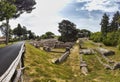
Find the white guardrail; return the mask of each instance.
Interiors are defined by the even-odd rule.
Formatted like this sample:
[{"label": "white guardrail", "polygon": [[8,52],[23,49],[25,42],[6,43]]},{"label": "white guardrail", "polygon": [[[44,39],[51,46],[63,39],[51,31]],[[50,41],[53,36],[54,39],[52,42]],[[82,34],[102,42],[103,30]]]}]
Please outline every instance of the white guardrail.
[{"label": "white guardrail", "polygon": [[23,43],[20,50],[18,55],[14,61],[12,63],[5,73],[0,77],[0,82],[9,82],[11,79],[20,61],[25,48],[24,49],[24,44],[26,43]]}]

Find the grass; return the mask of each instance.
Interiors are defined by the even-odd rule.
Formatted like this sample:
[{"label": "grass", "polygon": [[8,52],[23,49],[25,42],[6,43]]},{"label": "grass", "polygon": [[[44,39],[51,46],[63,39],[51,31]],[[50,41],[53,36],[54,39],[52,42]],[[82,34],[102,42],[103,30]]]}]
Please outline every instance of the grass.
[{"label": "grass", "polygon": [[[0,48],[2,48],[6,46],[8,46],[4,43],[1,43],[0,46]],[[16,42],[9,42],[8,45],[12,45],[12,44]]]},{"label": "grass", "polygon": [[[114,70],[106,70],[98,61],[95,56],[96,55],[85,55],[83,56],[85,60],[86,61],[87,61],[89,71],[89,75],[85,78],[88,79],[90,79],[90,82],[95,82],[93,81],[98,82],[119,82],[120,80],[120,73],[119,75],[120,71],[119,72],[120,69]],[[117,53],[115,55],[111,56],[109,56],[110,59],[119,61],[120,59],[120,54],[119,56],[120,51],[115,47],[112,47],[104,46],[102,47],[110,50],[113,50]],[[92,43],[90,42],[92,41],[87,41],[84,43],[84,47],[85,46],[89,48],[96,48],[97,46]],[[97,55],[100,57],[100,56],[98,53]],[[101,60],[106,61],[104,59]],[[87,82],[89,82],[88,80]]]},{"label": "grass", "polygon": [[28,44],[26,44],[27,50],[26,49],[25,60],[25,64],[26,68],[25,73],[25,82],[48,82],[48,81],[45,80],[50,80],[49,82],[56,82],[54,81],[65,82],[65,81],[70,79],[74,76],[72,76],[72,71],[68,65],[65,65],[65,63],[59,64],[58,65],[54,64],[51,63],[52,59],[56,58],[54,57],[58,57],[63,53],[52,53],[48,52],[50,53],[45,52],[42,50],[37,49],[32,46]]},{"label": "grass", "polygon": [[[36,48],[27,43],[26,46],[26,47],[25,62],[26,69],[25,71],[24,78],[25,82],[120,82],[120,69],[114,70],[106,70],[99,62],[95,56],[96,55],[83,55],[83,59],[87,62],[88,66],[89,74],[86,76],[81,73],[79,65],[80,63],[79,55],[79,51],[78,44],[77,44],[71,49],[71,53],[67,60],[60,64],[53,64],[51,63],[52,59],[60,57],[62,53],[46,52],[42,50]],[[119,56],[120,51],[116,48],[114,47],[110,47],[102,46],[105,48],[113,50],[117,53],[116,54],[112,56],[109,56],[109,58],[113,58],[111,59],[118,61],[120,60],[120,54]],[[84,47],[92,48],[96,48],[98,46],[94,45],[91,41],[85,41],[84,43]],[[65,50],[64,49],[60,49],[61,52]],[[60,50],[58,49],[57,49],[58,51]]]}]

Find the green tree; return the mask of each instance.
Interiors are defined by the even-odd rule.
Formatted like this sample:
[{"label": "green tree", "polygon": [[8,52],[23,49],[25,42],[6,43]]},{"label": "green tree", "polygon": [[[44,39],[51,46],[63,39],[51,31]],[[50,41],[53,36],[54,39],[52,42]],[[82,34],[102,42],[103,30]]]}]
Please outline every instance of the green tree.
[{"label": "green tree", "polygon": [[47,37],[48,38],[54,38],[55,34],[51,32],[47,32],[45,33]]},{"label": "green tree", "polygon": [[15,15],[16,11],[16,6],[5,0],[1,0],[0,3],[0,21],[6,20],[6,46],[8,44],[9,40],[9,28],[10,30],[9,25],[9,19],[13,17]]},{"label": "green tree", "polygon": [[35,39],[36,36],[35,35],[31,30],[28,30],[28,33],[29,37],[27,38],[31,39]]},{"label": "green tree", "polygon": [[59,28],[58,26],[59,30],[58,30],[61,34],[61,36],[59,38],[60,41],[67,42],[71,42],[76,41],[77,37],[78,30],[76,29],[76,25],[68,20],[61,20],[63,21],[59,23]]},{"label": "green tree", "polygon": [[120,14],[118,10],[114,15],[110,26],[110,32],[115,31],[117,31],[119,26],[118,19],[119,21]]},{"label": "green tree", "polygon": [[25,26],[22,27],[19,23],[17,27],[13,29],[13,34],[17,36],[21,39],[21,38],[25,40],[29,38],[27,36],[28,32]]},{"label": "green tree", "polygon": [[90,37],[91,33],[89,30],[85,29],[79,30],[78,28],[78,35],[77,33],[78,38],[89,37]]},{"label": "green tree", "polygon": [[104,14],[100,24],[101,26],[101,30],[103,37],[105,37],[109,31],[109,17],[105,12]]},{"label": "green tree", "polygon": [[35,0],[6,0],[9,2],[15,5],[17,9],[17,10],[14,16],[15,18],[19,17],[22,13],[27,12],[27,13],[31,13],[32,10],[35,9],[34,5],[36,4]]},{"label": "green tree", "polygon": [[24,40],[28,39],[27,34],[28,34],[27,29],[24,25],[22,29],[23,34],[23,38]]},{"label": "green tree", "polygon": [[56,37],[55,36],[55,34],[49,31],[39,37],[42,39],[48,39]]},{"label": "green tree", "polygon": [[40,36],[40,39],[47,39],[47,35],[43,34]]},{"label": "green tree", "polygon": [[23,30],[20,24],[17,24],[19,25],[15,28],[13,30],[14,35],[17,35],[20,39],[21,35],[23,35]]}]

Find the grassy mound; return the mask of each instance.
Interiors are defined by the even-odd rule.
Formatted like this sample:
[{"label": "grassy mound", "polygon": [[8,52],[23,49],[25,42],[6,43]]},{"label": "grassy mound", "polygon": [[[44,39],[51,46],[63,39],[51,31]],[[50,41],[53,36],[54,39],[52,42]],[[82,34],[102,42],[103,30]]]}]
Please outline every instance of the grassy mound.
[{"label": "grassy mound", "polygon": [[52,82],[64,82],[68,80],[71,80],[73,76],[72,75],[72,71],[70,66],[66,65],[66,63],[59,64],[55,65],[57,64],[53,64],[51,63],[52,59],[56,58],[54,57],[58,57],[63,53],[48,53],[34,47],[29,44],[26,44],[26,48],[25,61],[26,70],[25,71],[25,82],[49,82],[47,81]]},{"label": "grassy mound", "polygon": [[[80,68],[79,69],[80,61],[79,48],[78,44],[75,45],[71,51],[71,53],[67,60],[60,64],[53,64],[51,63],[52,59],[60,57],[62,53],[45,52],[45,51],[38,49],[34,47],[29,44],[26,44],[26,48],[27,48],[25,56],[25,65],[26,67],[24,76],[25,82],[119,82],[120,80],[120,69],[114,70],[109,70],[105,69],[103,65],[100,64],[95,55],[83,55],[83,59],[85,60],[88,65],[89,74],[86,76],[82,74]],[[108,58],[110,58],[116,61],[119,61],[120,59],[120,54],[119,56],[120,51],[116,49],[118,48],[113,47],[109,47],[103,46],[105,48],[112,50],[113,50],[117,53],[113,56],[109,56]],[[90,42],[92,41],[86,41],[84,44],[85,47],[92,48],[96,48],[97,46],[92,43]],[[64,51],[62,48],[60,51]]]}]

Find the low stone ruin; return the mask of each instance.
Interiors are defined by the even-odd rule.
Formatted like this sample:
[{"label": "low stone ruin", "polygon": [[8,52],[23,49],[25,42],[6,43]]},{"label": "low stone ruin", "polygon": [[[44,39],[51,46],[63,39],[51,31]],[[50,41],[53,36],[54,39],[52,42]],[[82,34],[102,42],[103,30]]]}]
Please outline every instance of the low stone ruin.
[{"label": "low stone ruin", "polygon": [[102,48],[97,48],[96,51],[102,55],[106,56],[113,55],[116,53],[113,51]]},{"label": "low stone ruin", "polygon": [[94,50],[92,49],[81,49],[80,52],[80,54],[88,55],[95,54]]},{"label": "low stone ruin", "polygon": [[113,67],[113,69],[115,69],[120,68],[120,62],[116,62]]},{"label": "low stone ruin", "polygon": [[66,47],[66,51],[64,52],[69,52],[70,54],[70,47]]},{"label": "low stone ruin", "polygon": [[52,63],[58,64],[56,63],[59,63],[59,59],[54,59],[53,58]]},{"label": "low stone ruin", "polygon": [[38,42],[36,41],[33,41],[29,42],[30,44],[37,48],[41,47],[40,46]]},{"label": "low stone ruin", "polygon": [[95,55],[99,62],[100,63],[106,68],[104,69],[109,69],[113,70],[113,67],[108,64],[104,63],[99,56]]},{"label": "low stone ruin", "polygon": [[89,74],[88,73],[87,65],[85,61],[80,61],[80,66],[81,72],[85,75]]},{"label": "low stone ruin", "polygon": [[80,66],[81,72],[85,75],[89,74],[88,73],[88,69],[87,66],[88,68],[86,61],[84,61],[82,56],[84,56],[82,55],[87,53],[82,53],[85,51],[81,52],[80,53]]},{"label": "low stone ruin", "polygon": [[48,52],[52,51],[51,50],[51,48],[47,46],[44,46],[43,49],[44,50]]},{"label": "low stone ruin", "polygon": [[54,48],[64,48],[68,47],[72,48],[72,47],[74,44],[74,42],[64,42],[66,43],[62,42],[58,42],[56,43]]},{"label": "low stone ruin", "polygon": [[65,54],[62,54],[60,58],[52,60],[52,63],[56,63],[54,64],[59,63],[60,63],[64,61],[66,58],[67,60],[67,58],[69,55],[70,54],[68,50],[67,52],[63,53]]},{"label": "low stone ruin", "polygon": [[38,41],[33,41],[35,40],[31,41],[30,40],[30,44],[36,47],[37,48],[47,46],[51,48],[64,48],[68,47],[72,48],[72,47],[74,44],[74,42],[64,42],[66,43],[62,42],[61,42],[56,39],[45,39]]},{"label": "low stone ruin", "polygon": [[62,62],[69,56],[69,52],[64,53],[59,59],[60,64]]},{"label": "low stone ruin", "polygon": [[114,61],[108,58],[104,55],[102,55],[103,58],[110,64],[116,63]]}]

